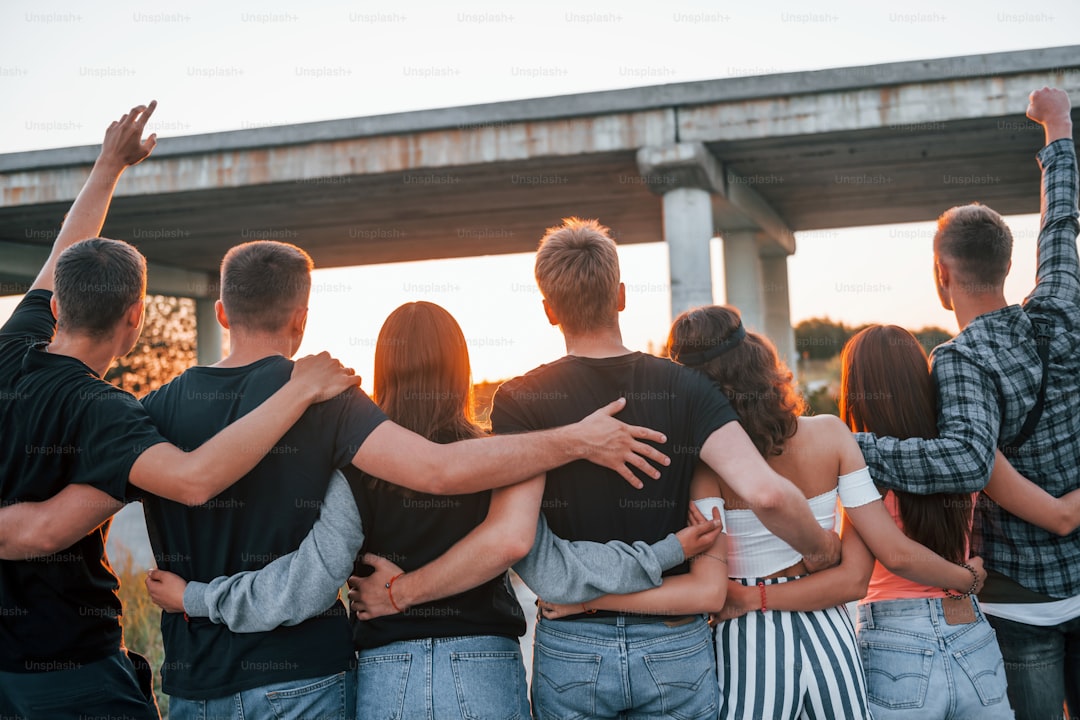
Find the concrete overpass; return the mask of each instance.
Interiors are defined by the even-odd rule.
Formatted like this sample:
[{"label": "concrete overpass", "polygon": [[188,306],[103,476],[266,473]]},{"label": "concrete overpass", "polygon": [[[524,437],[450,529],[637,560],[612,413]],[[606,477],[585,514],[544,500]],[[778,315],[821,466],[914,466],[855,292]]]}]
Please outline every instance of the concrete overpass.
[{"label": "concrete overpass", "polygon": [[[161,139],[152,159],[126,173],[103,234],[135,242],[150,261],[150,291],[197,298],[200,327],[200,362],[221,354],[212,310],[218,261],[230,245],[262,237],[291,241],[308,249],[319,267],[531,251],[544,229],[570,214],[597,218],[612,227],[620,243],[666,241],[670,251],[672,313],[712,300],[708,240],[723,237],[728,301],[743,309],[747,324],[768,333],[789,358],[792,354],[786,257],[795,251],[794,231],[933,219],[950,205],[980,200],[1007,214],[1038,211],[1036,153],[1042,132],[1022,116],[1028,93],[1035,87],[1056,84],[1080,99],[1080,46],[686,83]],[[15,293],[37,273],[65,212],[87,176],[98,148],[89,146],[0,155],[0,285]]]}]

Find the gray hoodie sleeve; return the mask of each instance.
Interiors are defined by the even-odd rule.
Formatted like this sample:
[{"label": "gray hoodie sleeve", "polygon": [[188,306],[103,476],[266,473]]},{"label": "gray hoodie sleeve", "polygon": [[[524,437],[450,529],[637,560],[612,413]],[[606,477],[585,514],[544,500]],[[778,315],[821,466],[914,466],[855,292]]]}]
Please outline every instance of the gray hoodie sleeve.
[{"label": "gray hoodie sleeve", "polygon": [[606,594],[625,594],[654,588],[662,583],[662,572],[681,564],[685,559],[681,545],[674,533],[652,545],[639,540],[631,546],[617,540],[604,544],[582,541],[568,541],[557,536],[551,531],[542,513],[539,517],[535,542],[529,554],[512,567],[518,575],[540,598],[553,603],[577,603],[586,602]]},{"label": "gray hoodie sleeve", "polygon": [[274,560],[263,568],[215,578],[209,583],[189,582],[183,597],[185,610],[191,617],[207,617],[213,622],[227,625],[231,631],[241,633],[268,631],[281,625],[296,625],[325,611],[334,602],[352,570],[354,560],[364,540],[359,513],[350,487],[342,474],[336,470],[332,477],[316,522],[297,550]]}]

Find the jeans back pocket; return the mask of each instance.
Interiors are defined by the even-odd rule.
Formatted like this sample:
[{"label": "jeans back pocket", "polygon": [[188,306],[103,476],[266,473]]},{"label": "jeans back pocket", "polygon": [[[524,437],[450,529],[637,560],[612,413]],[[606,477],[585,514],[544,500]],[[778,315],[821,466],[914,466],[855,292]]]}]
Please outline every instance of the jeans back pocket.
[{"label": "jeans back pocket", "polygon": [[362,653],[358,662],[357,679],[357,720],[402,720],[404,713],[404,705],[407,685],[410,672],[412,656],[407,654],[366,655]]},{"label": "jeans back pocket", "polygon": [[987,631],[984,635],[976,639],[967,647],[959,649],[952,649],[953,656],[974,687],[983,705],[997,704],[1005,697],[1007,685],[1003,658],[994,632],[988,623],[984,623]]},{"label": "jeans back pocket", "polygon": [[861,639],[859,645],[867,686],[867,695],[871,702],[884,708],[897,709],[919,708],[924,706],[928,687],[934,652],[929,648]]},{"label": "jeans back pocket", "polygon": [[450,660],[460,709],[464,720],[527,720],[526,686],[523,663],[519,652],[451,652]]},{"label": "jeans back pocket", "polygon": [[534,679],[532,687],[533,699],[538,720],[550,717],[562,720],[582,720],[595,717],[596,687],[601,665],[601,654],[566,652],[546,647],[538,640],[535,644],[534,661]]}]

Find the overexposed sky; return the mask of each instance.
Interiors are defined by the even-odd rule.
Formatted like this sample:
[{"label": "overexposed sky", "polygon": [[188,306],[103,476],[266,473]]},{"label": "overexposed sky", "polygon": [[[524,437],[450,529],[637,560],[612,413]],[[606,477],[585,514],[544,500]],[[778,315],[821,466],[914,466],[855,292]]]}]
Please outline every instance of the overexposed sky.
[{"label": "overexposed sky", "polygon": [[[1025,7],[1011,2],[800,3],[610,2],[587,3],[441,2],[268,3],[215,1],[137,3],[121,1],[7,0],[0,6],[0,153],[97,143],[107,123],[133,104],[155,98],[161,103],[150,127],[162,137],[624,87],[1073,44],[1080,21],[1080,2],[1060,0]],[[518,255],[323,271],[317,275],[306,352],[327,348],[369,375],[374,337],[387,313],[406,300],[425,299],[440,303],[457,316],[470,342],[476,379],[496,379],[521,372],[563,352],[558,331],[546,325],[533,284],[531,256]],[[930,270],[932,223],[797,234],[799,251],[789,262],[793,321],[822,314],[851,323],[878,321],[917,327],[935,324],[955,332],[953,318],[936,304]],[[637,349],[663,339],[668,321],[667,257],[663,245],[625,247],[621,253],[629,303],[623,322],[626,344]],[[1007,298],[1019,302],[1033,282],[1037,217],[1010,218],[1017,243]],[[719,243],[713,242],[717,300],[723,300]],[[6,315],[13,303],[0,300],[0,315]]]}]

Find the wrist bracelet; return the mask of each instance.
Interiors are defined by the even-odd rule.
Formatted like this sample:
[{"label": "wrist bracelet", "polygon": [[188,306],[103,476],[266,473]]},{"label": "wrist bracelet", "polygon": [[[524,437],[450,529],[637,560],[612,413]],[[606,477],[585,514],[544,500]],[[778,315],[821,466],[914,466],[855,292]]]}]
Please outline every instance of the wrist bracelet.
[{"label": "wrist bracelet", "polygon": [[387,590],[390,602],[392,606],[398,614],[403,614],[404,612],[396,603],[392,594],[392,584],[405,573],[403,572],[391,578],[389,582],[385,583],[385,587]]},{"label": "wrist bracelet", "polygon": [[956,563],[970,572],[972,576],[972,584],[966,592],[962,593],[957,593],[949,588],[942,588],[947,597],[954,599],[961,599],[968,598],[975,594],[977,583],[978,585],[978,576],[974,568],[966,563]]},{"label": "wrist bracelet", "polygon": [[766,587],[764,581],[759,581],[757,584],[760,593],[761,605],[760,612],[764,614],[767,610]]}]

